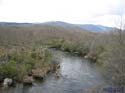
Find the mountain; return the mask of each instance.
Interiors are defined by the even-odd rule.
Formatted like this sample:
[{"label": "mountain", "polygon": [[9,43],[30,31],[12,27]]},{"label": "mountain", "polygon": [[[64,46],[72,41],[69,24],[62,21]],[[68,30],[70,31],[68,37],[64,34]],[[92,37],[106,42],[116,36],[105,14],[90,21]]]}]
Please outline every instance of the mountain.
[{"label": "mountain", "polygon": [[[43,25],[56,26],[62,27],[66,28],[67,27],[74,28],[78,27],[76,28],[80,28],[75,24],[67,23],[68,22],[56,21],[52,21],[48,22],[45,22],[41,24]],[[82,29],[81,27],[80,29]]]},{"label": "mountain", "polygon": [[109,27],[100,25],[86,24],[73,24],[59,21],[53,21],[49,22],[42,23],[44,24],[53,26],[57,26],[68,27],[78,27],[84,30],[86,30],[92,32],[103,32],[110,31],[114,29],[113,27]]},{"label": "mountain", "polygon": [[110,31],[114,29],[113,27],[109,27],[100,25],[86,24],[84,25],[80,25],[78,26],[89,31],[96,32],[101,32]]},{"label": "mountain", "polygon": [[109,31],[115,29],[113,27],[109,27],[100,25],[86,24],[73,24],[60,21],[49,21],[51,22],[37,23],[23,23],[9,22],[0,22],[0,26],[29,26],[38,25],[47,26],[51,26],[58,27],[56,26],[67,28],[68,27],[73,28],[77,29],[75,28],[81,29],[92,32],[104,32]]},{"label": "mountain", "polygon": [[0,26],[30,26],[34,24],[32,23],[22,23],[10,22],[0,22]]}]

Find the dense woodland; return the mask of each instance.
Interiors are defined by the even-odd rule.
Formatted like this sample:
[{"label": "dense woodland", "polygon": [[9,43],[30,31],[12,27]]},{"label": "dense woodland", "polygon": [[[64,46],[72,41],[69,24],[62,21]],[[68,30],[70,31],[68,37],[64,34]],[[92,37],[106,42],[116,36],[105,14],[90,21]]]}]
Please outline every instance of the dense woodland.
[{"label": "dense woodland", "polygon": [[[100,71],[102,72],[104,76],[109,82],[113,82],[113,84],[124,85],[125,83],[125,68],[124,70],[125,64],[125,32],[121,30],[115,29],[112,31],[102,33],[98,33],[90,32],[84,30],[77,27],[71,27],[67,28],[59,26],[39,25],[33,25],[31,26],[1,26],[0,29],[0,76],[1,80],[6,77],[16,78],[17,80],[21,80],[26,73],[33,69],[38,68],[39,64],[41,64],[41,68],[47,67],[47,69],[50,68],[50,64],[51,56],[52,56],[49,52],[47,48],[54,48],[71,53],[72,54],[76,54],[79,56],[81,56],[89,59],[100,67]],[[20,67],[19,71],[16,69]],[[17,74],[21,72],[20,76]]]}]

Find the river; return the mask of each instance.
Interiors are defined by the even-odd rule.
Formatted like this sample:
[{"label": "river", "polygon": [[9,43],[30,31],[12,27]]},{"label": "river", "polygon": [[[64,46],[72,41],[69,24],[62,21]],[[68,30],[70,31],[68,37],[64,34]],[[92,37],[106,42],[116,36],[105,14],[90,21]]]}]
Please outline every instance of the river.
[{"label": "river", "polygon": [[55,60],[56,58],[60,63],[60,67],[59,72],[60,74],[60,78],[56,78],[55,75],[56,74],[52,74],[48,76],[47,76],[45,80],[40,82],[35,82],[33,86],[23,86],[22,84],[18,84],[17,86],[13,88],[9,88],[5,90],[0,90],[0,93],[103,93],[101,86],[102,87],[106,83],[104,79],[94,64],[90,62],[86,59],[80,58],[82,57],[73,56],[63,52],[54,50],[54,51],[52,50]]}]

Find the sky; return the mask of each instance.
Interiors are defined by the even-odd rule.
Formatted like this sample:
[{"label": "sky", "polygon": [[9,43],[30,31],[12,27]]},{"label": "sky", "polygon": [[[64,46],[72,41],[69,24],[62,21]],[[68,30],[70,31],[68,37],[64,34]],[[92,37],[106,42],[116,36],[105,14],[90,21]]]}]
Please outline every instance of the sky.
[{"label": "sky", "polygon": [[39,22],[56,21],[61,21],[78,24],[97,24],[107,26],[117,26],[117,28],[120,24],[120,22],[122,16],[122,20],[125,20],[125,0],[0,0],[0,22]]}]

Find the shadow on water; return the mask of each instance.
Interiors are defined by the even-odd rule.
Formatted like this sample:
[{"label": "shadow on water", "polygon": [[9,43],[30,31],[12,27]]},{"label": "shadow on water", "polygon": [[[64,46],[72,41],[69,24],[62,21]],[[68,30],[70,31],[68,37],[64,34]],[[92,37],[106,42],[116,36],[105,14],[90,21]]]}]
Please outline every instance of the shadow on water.
[{"label": "shadow on water", "polygon": [[59,76],[60,74],[59,78],[54,77],[57,75],[53,74],[49,75],[43,82],[36,82],[30,87],[19,84],[14,88],[10,88],[6,90],[0,92],[1,93],[103,93],[101,86],[105,85],[105,82],[103,78],[99,72],[96,68],[96,66],[87,60],[83,59],[84,58],[69,55],[66,53],[58,51],[52,50],[55,60],[56,58],[60,63],[60,68],[58,72]]}]

